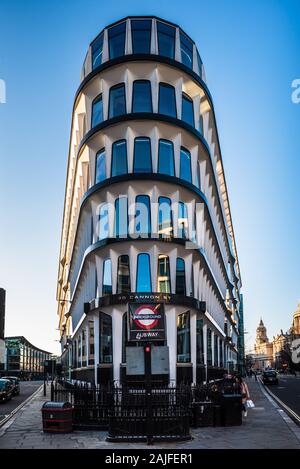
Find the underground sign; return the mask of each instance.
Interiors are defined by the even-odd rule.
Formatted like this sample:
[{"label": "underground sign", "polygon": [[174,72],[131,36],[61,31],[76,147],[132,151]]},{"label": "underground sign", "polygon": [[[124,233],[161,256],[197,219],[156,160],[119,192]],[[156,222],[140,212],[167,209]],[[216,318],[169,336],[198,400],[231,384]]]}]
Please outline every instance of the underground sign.
[{"label": "underground sign", "polygon": [[128,314],[129,322],[129,341],[141,341],[164,340],[165,336],[164,305],[160,303],[158,304],[143,304],[131,303],[129,306],[129,316]]}]

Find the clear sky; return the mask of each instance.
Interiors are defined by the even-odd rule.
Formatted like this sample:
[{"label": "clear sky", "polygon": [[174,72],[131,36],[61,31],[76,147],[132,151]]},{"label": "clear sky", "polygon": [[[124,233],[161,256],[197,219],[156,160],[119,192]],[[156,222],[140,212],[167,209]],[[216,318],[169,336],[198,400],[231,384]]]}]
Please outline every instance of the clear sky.
[{"label": "clear sky", "polygon": [[290,326],[292,315],[300,298],[300,226],[299,213],[300,133],[300,106],[291,102],[291,82],[300,76],[300,2],[289,0],[172,0],[148,1],[126,0],[0,0],[0,78],[6,82],[7,102],[0,105],[0,285],[7,290],[6,335],[23,335],[37,346],[58,353],[58,338],[55,293],[71,114],[74,95],[79,84],[80,70],[89,43],[104,26],[127,15],[157,15],[179,24],[197,43],[205,66],[208,83],[214,101],[243,282],[246,336],[246,346],[253,342],[258,321],[263,316],[270,336]]}]

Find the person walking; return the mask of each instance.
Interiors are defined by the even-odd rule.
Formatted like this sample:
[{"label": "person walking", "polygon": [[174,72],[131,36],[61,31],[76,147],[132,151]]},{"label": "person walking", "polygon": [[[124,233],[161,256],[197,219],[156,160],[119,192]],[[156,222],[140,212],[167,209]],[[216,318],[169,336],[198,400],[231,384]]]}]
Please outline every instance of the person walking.
[{"label": "person walking", "polygon": [[242,397],[242,409],[244,413],[244,417],[247,417],[247,400],[250,400],[250,395],[248,387],[246,383],[241,377],[237,377],[236,380],[237,384],[238,383]]}]

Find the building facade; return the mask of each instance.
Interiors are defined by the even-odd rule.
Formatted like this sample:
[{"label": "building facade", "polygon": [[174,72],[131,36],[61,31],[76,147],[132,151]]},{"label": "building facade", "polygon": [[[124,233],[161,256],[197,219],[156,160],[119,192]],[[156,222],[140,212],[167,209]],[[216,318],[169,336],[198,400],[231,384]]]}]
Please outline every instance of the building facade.
[{"label": "building facade", "polygon": [[[63,364],[66,376],[98,383],[123,382],[133,376],[134,361],[138,362],[143,342],[131,336],[131,327],[138,324],[149,332],[159,319],[150,320],[159,306],[164,324],[158,339],[152,345],[157,361],[165,359],[164,378],[172,382],[179,381],[199,382],[218,371],[236,368],[239,330],[239,311],[241,280],[228,196],[212,98],[205,80],[204,68],[196,45],[179,26],[155,17],[133,17],[123,19],[105,28],[90,45],[82,70],[81,82],[76,94],[73,108],[57,286],[58,313]],[[137,369],[138,376],[143,376],[143,369]],[[143,320],[138,322],[138,314],[143,314]]]}]

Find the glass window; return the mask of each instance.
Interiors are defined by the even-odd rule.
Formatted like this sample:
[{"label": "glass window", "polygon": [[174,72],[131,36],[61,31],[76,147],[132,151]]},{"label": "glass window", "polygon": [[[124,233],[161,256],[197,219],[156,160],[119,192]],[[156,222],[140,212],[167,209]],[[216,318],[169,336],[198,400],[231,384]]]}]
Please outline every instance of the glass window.
[{"label": "glass window", "polygon": [[199,53],[197,49],[197,61],[198,69],[198,73],[200,77],[201,79],[202,77],[202,61]]},{"label": "glass window", "polygon": [[188,124],[192,126],[194,126],[194,113],[193,102],[191,98],[184,94],[182,94],[182,120]]},{"label": "glass window", "polygon": [[105,180],[106,178],[106,165],[105,150],[103,149],[96,154],[96,160],[95,179],[95,184],[99,183]]},{"label": "glass window", "polygon": [[192,182],[191,165],[191,155],[189,151],[183,148],[181,148],[180,155],[180,178],[187,181],[191,183]]},{"label": "glass window", "polygon": [[157,284],[158,292],[167,293],[171,293],[170,276],[170,274],[169,257],[165,255],[159,255],[158,260],[158,265]]},{"label": "glass window", "polygon": [[112,164],[111,175],[112,177],[120,175],[125,174],[128,172],[127,163],[127,149],[126,140],[122,140],[115,142],[112,147]]},{"label": "glass window", "polygon": [[106,363],[113,363],[113,354],[112,331],[112,317],[104,313],[100,313],[100,321],[99,327],[100,331],[100,353],[99,362],[103,364]]},{"label": "glass window", "polygon": [[92,120],[91,127],[93,128],[97,125],[103,122],[103,106],[102,95],[101,95],[95,99],[92,104]]},{"label": "glass window", "polygon": [[159,197],[158,201],[159,205],[158,214],[158,234],[162,237],[167,237],[172,236],[173,232],[172,210],[171,205],[171,201],[169,198],[165,197]]},{"label": "glass window", "polygon": [[109,58],[111,59],[124,55],[125,51],[125,43],[126,23],[124,22],[112,27],[108,30],[109,50]]},{"label": "glass window", "polygon": [[212,365],[212,333],[211,329],[208,328],[207,331],[207,365],[210,366]]},{"label": "glass window", "polygon": [[215,333],[214,338],[214,366],[218,366],[218,337]]},{"label": "glass window", "polygon": [[190,334],[190,314],[188,311],[177,316],[177,362],[182,363],[186,363],[191,361],[191,357]]},{"label": "glass window", "polygon": [[181,238],[187,238],[188,232],[188,221],[187,210],[186,206],[183,202],[179,202],[178,205],[178,237]]},{"label": "glass window", "polygon": [[82,366],[86,366],[86,336],[85,329],[82,329],[81,337],[82,347]]},{"label": "glass window", "polygon": [[136,292],[152,292],[151,281],[150,259],[149,254],[142,253],[144,254],[139,254],[137,260],[137,271],[136,288]]},{"label": "glass window", "polygon": [[176,107],[175,88],[172,86],[167,84],[161,83],[159,85],[159,113],[173,117],[177,117]]},{"label": "glass window", "polygon": [[194,274],[193,263],[191,266],[190,281],[189,292],[189,296],[193,297],[195,296],[194,293]]},{"label": "glass window", "polygon": [[175,293],[179,295],[186,295],[186,290],[185,271],[185,261],[181,258],[177,258],[176,265],[176,291]]},{"label": "glass window", "polygon": [[203,320],[201,319],[197,319],[196,324],[196,361],[197,365],[204,364],[204,350],[203,331]]},{"label": "glass window", "polygon": [[93,70],[98,66],[102,64],[103,43],[103,33],[93,42],[92,47],[92,70]]},{"label": "glass window", "polygon": [[116,199],[115,204],[115,236],[118,238],[126,238],[128,233],[128,210],[127,197],[120,197]]},{"label": "glass window", "polygon": [[126,114],[126,104],[125,91],[125,87],[124,83],[119,85],[115,86],[110,89],[109,100],[109,118],[111,118]]},{"label": "glass window", "polygon": [[173,176],[175,175],[174,156],[174,150],[173,143],[169,141],[161,139],[159,140],[158,163],[158,172],[164,174],[168,175]]},{"label": "glass window", "polygon": [[221,340],[219,341],[220,351],[220,367],[223,367],[224,365],[223,350],[224,344],[223,346],[223,341]]},{"label": "glass window", "polygon": [[190,68],[193,68],[193,43],[186,37],[184,33],[180,32],[180,37],[181,57],[181,62],[185,65]]},{"label": "glass window", "polygon": [[151,36],[151,30],[152,20],[131,20],[132,42],[133,54],[140,54],[144,53],[149,54],[150,52]]},{"label": "glass window", "polygon": [[168,57],[172,59],[174,59],[175,53],[175,28],[164,23],[157,21],[158,46],[159,54],[160,55]]},{"label": "glass window", "polygon": [[133,171],[136,173],[152,172],[151,144],[150,139],[146,137],[139,137],[135,139],[134,150],[134,158]]},{"label": "glass window", "polygon": [[105,204],[102,204],[100,208],[99,221],[99,240],[101,240],[107,238],[109,234],[108,211],[108,206],[105,202]]},{"label": "glass window", "polygon": [[107,258],[104,262],[103,267],[103,281],[102,296],[112,294],[112,267],[111,260]]},{"label": "glass window", "polygon": [[126,347],[128,344],[128,336],[127,317],[127,313],[124,313],[122,319],[122,363],[126,363]]},{"label": "glass window", "polygon": [[149,196],[144,195],[140,195],[136,197],[135,204],[136,204],[135,209],[135,232],[143,236],[145,235],[150,236],[151,234],[151,217],[150,204],[150,200]]},{"label": "glass window", "polygon": [[127,255],[121,255],[118,259],[117,283],[117,292],[118,294],[123,293],[130,293],[131,289],[130,284],[130,275],[129,260],[129,256]]},{"label": "glass window", "polygon": [[151,82],[146,80],[141,80],[137,81],[134,81],[133,86],[133,97],[132,112],[152,112],[152,107],[151,86]]},{"label": "glass window", "polygon": [[94,365],[94,355],[95,351],[94,342],[94,323],[93,321],[89,321],[89,355],[88,364],[90,365]]}]

